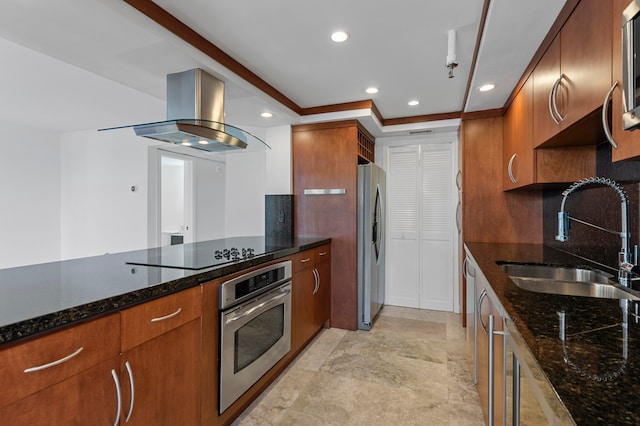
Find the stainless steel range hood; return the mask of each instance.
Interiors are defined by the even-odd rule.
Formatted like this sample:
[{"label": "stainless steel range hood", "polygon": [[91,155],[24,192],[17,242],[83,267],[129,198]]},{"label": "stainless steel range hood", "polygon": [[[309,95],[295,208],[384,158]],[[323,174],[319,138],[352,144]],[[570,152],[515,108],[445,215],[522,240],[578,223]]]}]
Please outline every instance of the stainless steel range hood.
[{"label": "stainless steel range hood", "polygon": [[215,152],[244,149],[251,143],[270,148],[267,144],[255,136],[236,127],[224,123],[224,83],[200,69],[192,69],[185,71],[167,75],[167,121],[116,127],[102,130],[109,130],[132,127],[137,135],[165,142],[187,146],[204,151]]}]

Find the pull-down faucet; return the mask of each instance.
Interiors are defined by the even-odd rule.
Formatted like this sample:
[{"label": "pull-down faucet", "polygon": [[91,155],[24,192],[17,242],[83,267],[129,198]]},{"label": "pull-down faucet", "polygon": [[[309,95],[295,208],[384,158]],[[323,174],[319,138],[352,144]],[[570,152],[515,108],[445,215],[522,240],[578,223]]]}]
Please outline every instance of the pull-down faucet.
[{"label": "pull-down faucet", "polygon": [[[623,189],[615,182],[607,178],[599,177],[592,177],[575,182],[567,189],[562,193],[563,197],[561,209],[558,213],[558,234],[555,238],[557,241],[564,242],[569,240],[568,230],[570,220],[620,236],[622,241],[621,249],[619,253],[619,269],[618,274],[619,284],[629,288],[631,283],[630,275],[634,266],[634,260],[632,255],[630,234],[628,230],[629,212],[627,197]],[[591,184],[600,184],[608,186],[615,190],[621,198],[621,222],[622,228],[621,232],[613,231],[570,216],[568,212],[565,212],[565,203],[569,194],[582,187]]]}]

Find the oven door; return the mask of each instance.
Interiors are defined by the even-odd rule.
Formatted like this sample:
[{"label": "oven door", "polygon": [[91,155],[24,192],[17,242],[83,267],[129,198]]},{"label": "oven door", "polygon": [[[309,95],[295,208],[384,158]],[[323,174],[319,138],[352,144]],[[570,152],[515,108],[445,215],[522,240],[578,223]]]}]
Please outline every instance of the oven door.
[{"label": "oven door", "polygon": [[220,330],[220,374],[219,413],[222,413],[290,351],[291,345],[291,281],[240,306],[221,313]]}]

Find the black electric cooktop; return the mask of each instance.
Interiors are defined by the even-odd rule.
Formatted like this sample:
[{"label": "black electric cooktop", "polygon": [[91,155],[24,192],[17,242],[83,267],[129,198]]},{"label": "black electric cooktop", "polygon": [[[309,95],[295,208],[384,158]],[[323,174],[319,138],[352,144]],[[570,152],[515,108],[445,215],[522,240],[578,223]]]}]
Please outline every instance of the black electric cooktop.
[{"label": "black electric cooktop", "polygon": [[231,262],[249,259],[269,252],[286,248],[289,244],[271,240],[267,240],[263,237],[237,237],[217,240],[175,245],[150,249],[140,252],[132,253],[132,258],[126,262],[127,264],[193,270],[200,270],[217,266]]}]

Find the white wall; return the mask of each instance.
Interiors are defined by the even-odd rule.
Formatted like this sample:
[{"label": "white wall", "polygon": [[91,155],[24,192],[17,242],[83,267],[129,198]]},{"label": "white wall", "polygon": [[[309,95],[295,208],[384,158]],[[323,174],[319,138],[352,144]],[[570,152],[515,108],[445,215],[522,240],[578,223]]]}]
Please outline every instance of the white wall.
[{"label": "white wall", "polygon": [[[1,122],[4,154],[0,157],[0,194],[4,203],[0,213],[3,236],[0,240],[0,268],[132,250],[148,247],[149,147],[167,145],[135,136],[130,129],[99,132],[93,130],[60,134]],[[291,194],[291,126],[280,126],[268,129],[249,129],[269,144],[273,149],[230,154],[213,161],[196,159],[196,240],[264,234],[264,194]]]},{"label": "white wall", "polygon": [[225,237],[225,198],[226,186],[225,182],[226,166],[224,162],[200,159],[196,159],[194,172],[195,180],[195,200],[196,204],[195,217],[196,224],[195,229],[195,241],[201,241],[223,238]]},{"label": "white wall", "polygon": [[157,143],[135,136],[130,128],[105,132],[87,131],[62,134],[61,163],[61,194],[62,216],[61,226],[62,244],[61,258],[65,259],[147,248],[147,197],[148,185],[147,158],[148,146]]},{"label": "white wall", "polygon": [[245,129],[265,141],[272,149],[254,151],[248,150],[240,153],[226,154],[226,195],[225,199],[226,219],[226,237],[239,236],[264,235],[264,195],[269,194],[290,194],[292,189],[291,182],[291,127],[287,125],[264,129]]},{"label": "white wall", "polygon": [[225,199],[226,221],[226,237],[264,235],[264,197],[266,189],[266,152],[244,152],[226,156],[226,192]]},{"label": "white wall", "polygon": [[292,194],[292,177],[291,126],[285,125],[266,129],[266,140],[272,149],[266,151],[266,194]]},{"label": "white wall", "polygon": [[3,204],[0,210],[0,268],[52,261],[57,260],[60,256],[60,176],[60,139],[58,133],[0,122],[0,128],[2,152],[0,156],[0,196]]}]

